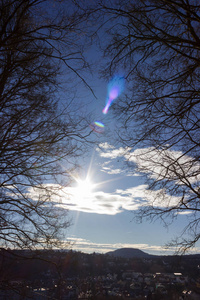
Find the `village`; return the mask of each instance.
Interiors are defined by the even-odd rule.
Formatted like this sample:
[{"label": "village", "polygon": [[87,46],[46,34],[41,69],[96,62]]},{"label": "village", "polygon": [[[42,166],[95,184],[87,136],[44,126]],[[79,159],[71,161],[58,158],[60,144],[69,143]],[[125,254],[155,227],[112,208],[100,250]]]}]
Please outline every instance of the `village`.
[{"label": "village", "polygon": [[[88,254],[77,252],[54,251],[40,254],[41,261],[37,259],[31,260],[23,260],[19,259],[11,264],[11,255],[6,264],[13,267],[7,274],[9,278],[12,271],[12,279],[6,280],[6,274],[1,273],[1,288],[0,299],[30,299],[61,299],[65,300],[72,299],[116,299],[145,300],[143,299],[162,300],[167,299],[176,300],[185,299],[198,300],[200,296],[200,275],[199,264],[200,260],[199,256],[186,256],[182,258],[170,256],[162,257],[157,256],[149,258],[133,258],[129,259],[94,253]],[[17,290],[23,291],[23,298],[17,294]],[[44,262],[44,257],[54,263]],[[4,256],[4,265],[6,260]]]}]

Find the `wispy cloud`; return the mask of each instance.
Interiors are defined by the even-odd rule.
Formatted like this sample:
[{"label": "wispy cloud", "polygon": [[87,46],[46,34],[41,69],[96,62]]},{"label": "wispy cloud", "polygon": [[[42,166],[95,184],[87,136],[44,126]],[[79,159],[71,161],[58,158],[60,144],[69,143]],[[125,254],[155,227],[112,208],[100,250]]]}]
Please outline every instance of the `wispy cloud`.
[{"label": "wispy cloud", "polygon": [[106,149],[104,150],[113,149],[116,148],[114,146],[109,144],[110,143],[104,142],[106,143],[100,143],[99,146],[100,149]]},{"label": "wispy cloud", "polygon": [[[72,245],[72,249],[75,250],[90,253],[96,252],[99,253],[107,253],[107,252],[122,248],[136,248],[141,250],[150,254],[155,254],[159,255],[160,254],[167,255],[172,254],[175,252],[175,248],[166,248],[165,246],[144,244],[123,243],[116,243],[112,244],[106,243],[97,243],[84,239],[73,236],[68,238],[68,240],[71,244]],[[200,250],[200,249],[195,248],[195,249],[190,250],[196,253]]]},{"label": "wispy cloud", "polygon": [[120,157],[125,157],[129,152],[130,154],[131,149],[130,147],[126,147],[126,148],[121,147],[117,149],[110,145],[110,148],[108,143],[103,144],[102,142],[96,149],[100,156],[106,158],[114,159]]},{"label": "wispy cloud", "polygon": [[121,194],[122,196],[125,195],[130,197],[134,199],[138,199],[139,203],[139,207],[144,206],[148,206],[153,204],[154,207],[168,207],[177,206],[181,198],[180,197],[167,195],[163,189],[157,190],[149,190],[147,185],[141,185],[134,187],[123,190],[117,190],[116,192]]},{"label": "wispy cloud", "polygon": [[[118,158],[117,157],[113,157],[112,160],[110,157],[109,161],[107,158],[106,161],[101,164],[101,171],[107,174],[112,175],[118,175],[120,174],[127,177],[130,176],[141,176],[140,174],[131,169],[125,168],[120,167],[116,168],[113,163],[114,158]],[[118,166],[120,166],[119,161],[117,163]],[[98,151],[100,155],[101,157],[101,152],[99,151]]]},{"label": "wispy cloud", "polygon": [[169,149],[157,149],[153,147],[140,148],[133,150],[129,147],[114,148],[107,143],[105,147],[101,143],[101,147],[97,148],[100,157],[113,160],[121,158],[130,163],[134,163],[138,171],[147,174],[151,177],[157,179],[164,179],[162,178],[173,180],[179,184],[183,184],[185,179],[185,174],[187,174],[187,179],[192,183],[200,181],[199,170],[200,166],[199,162],[194,161],[193,157],[188,156],[182,152]]},{"label": "wispy cloud", "polygon": [[120,169],[115,169],[112,167],[102,167],[102,171],[110,175],[115,175],[123,173],[122,172],[122,170]]}]

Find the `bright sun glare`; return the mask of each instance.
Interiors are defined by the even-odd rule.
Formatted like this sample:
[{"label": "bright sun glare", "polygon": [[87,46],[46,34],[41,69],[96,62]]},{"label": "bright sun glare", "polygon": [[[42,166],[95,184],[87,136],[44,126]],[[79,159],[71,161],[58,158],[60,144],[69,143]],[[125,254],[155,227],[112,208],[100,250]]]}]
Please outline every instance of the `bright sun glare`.
[{"label": "bright sun glare", "polygon": [[81,198],[84,198],[91,195],[91,193],[95,186],[88,178],[84,180],[77,180],[77,186],[75,188],[75,196],[77,196]]}]

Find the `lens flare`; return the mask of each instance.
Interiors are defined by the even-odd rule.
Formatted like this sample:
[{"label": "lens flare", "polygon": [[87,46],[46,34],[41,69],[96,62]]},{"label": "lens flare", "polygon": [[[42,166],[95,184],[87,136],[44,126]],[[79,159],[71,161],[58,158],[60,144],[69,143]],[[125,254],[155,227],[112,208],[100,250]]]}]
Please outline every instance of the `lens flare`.
[{"label": "lens flare", "polygon": [[124,88],[124,77],[119,76],[115,76],[110,82],[108,85],[108,93],[107,102],[102,112],[106,115],[109,109],[109,108],[114,100],[123,92]]},{"label": "lens flare", "polygon": [[102,112],[105,114],[107,114],[109,108],[113,100],[112,99],[108,99],[107,103]]},{"label": "lens flare", "polygon": [[104,131],[104,124],[98,121],[93,122],[91,125],[90,123],[90,128],[94,131],[98,133],[103,133]]}]

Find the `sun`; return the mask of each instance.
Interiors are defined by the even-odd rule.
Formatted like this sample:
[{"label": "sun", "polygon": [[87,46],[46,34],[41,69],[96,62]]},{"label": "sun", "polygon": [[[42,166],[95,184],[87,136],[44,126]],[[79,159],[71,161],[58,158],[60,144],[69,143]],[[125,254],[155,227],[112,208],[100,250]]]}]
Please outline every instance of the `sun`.
[{"label": "sun", "polygon": [[87,178],[83,180],[80,179],[76,180],[77,184],[76,188],[75,186],[74,194],[75,196],[81,198],[81,199],[86,198],[90,196],[91,196],[92,191],[95,187],[95,183],[94,185],[91,180],[88,178]]}]

